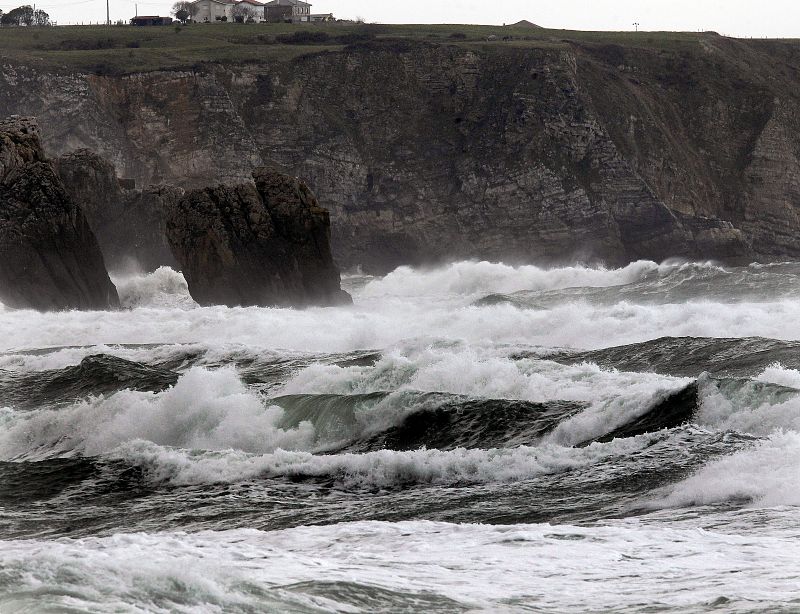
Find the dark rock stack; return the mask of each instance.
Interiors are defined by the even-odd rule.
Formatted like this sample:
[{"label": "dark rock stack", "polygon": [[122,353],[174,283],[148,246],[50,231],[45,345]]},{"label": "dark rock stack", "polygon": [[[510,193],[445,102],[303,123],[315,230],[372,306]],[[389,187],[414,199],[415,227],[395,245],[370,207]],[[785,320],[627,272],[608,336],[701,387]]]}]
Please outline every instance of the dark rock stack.
[{"label": "dark rock stack", "polygon": [[153,186],[141,191],[121,189],[114,165],[87,149],[79,149],[54,160],[55,167],[72,199],[80,204],[97,238],[109,269],[115,271],[137,268],[150,272],[161,266],[178,267],[166,239],[165,219],[167,210],[172,207],[183,194],[183,190],[169,186]]},{"label": "dark rock stack", "polygon": [[117,307],[119,303],[116,290],[109,278],[98,243],[80,207],[70,198],[52,164],[45,156],[40,143],[37,124],[34,119],[14,116],[0,122],[0,302],[11,308],[32,308],[42,310],[83,309],[104,309]]},{"label": "dark rock stack", "polygon": [[174,255],[180,263],[193,298],[202,305],[224,304],[230,306],[294,306],[349,304],[352,298],[340,288],[340,274],[333,261],[330,248],[330,218],[304,182],[266,167],[253,172],[255,182],[232,186],[219,186],[187,192],[170,212],[167,221],[167,236]]}]

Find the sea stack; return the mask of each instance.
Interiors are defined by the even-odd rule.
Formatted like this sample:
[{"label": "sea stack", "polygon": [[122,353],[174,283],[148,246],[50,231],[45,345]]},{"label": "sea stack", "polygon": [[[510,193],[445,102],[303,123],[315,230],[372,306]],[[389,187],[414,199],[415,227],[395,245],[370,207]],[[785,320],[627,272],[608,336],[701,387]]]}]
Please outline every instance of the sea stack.
[{"label": "sea stack", "polygon": [[125,271],[133,267],[150,273],[162,266],[178,268],[166,239],[165,222],[167,212],[183,194],[183,189],[167,185],[150,186],[142,190],[131,189],[123,190],[118,179],[115,167],[111,163],[92,151],[85,149],[79,149],[63,155],[52,162],[71,198],[80,204],[101,248],[107,267],[112,271]]},{"label": "sea stack", "polygon": [[192,298],[203,305],[252,306],[326,306],[350,303],[352,298],[340,288],[340,274],[333,260],[330,247],[330,219],[328,211],[320,206],[315,196],[303,181],[269,168],[258,168],[253,173],[254,181],[234,186],[221,185],[187,192],[170,211],[167,220],[167,238],[187,280]]},{"label": "sea stack", "polygon": [[109,278],[98,243],[79,205],[70,198],[52,163],[46,158],[40,142],[38,124],[34,118],[13,116],[0,122],[0,302],[10,308],[30,308],[44,311],[74,309],[105,309],[119,307],[117,291]]}]

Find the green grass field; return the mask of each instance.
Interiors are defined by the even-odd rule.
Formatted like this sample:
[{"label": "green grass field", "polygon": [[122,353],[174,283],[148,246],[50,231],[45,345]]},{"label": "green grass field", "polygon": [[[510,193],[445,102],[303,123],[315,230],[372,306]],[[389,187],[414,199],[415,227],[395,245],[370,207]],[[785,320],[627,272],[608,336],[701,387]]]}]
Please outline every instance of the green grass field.
[{"label": "green grass field", "polygon": [[[205,62],[248,63],[286,60],[308,53],[340,49],[361,39],[382,41],[401,40],[465,46],[497,46],[558,47],[578,43],[612,44],[673,49],[697,45],[706,34],[686,33],[579,32],[508,26],[450,25],[302,24],[224,24],[214,23],[183,26],[140,27],[126,26],[73,26],[38,28],[0,28],[0,62],[32,65],[52,71],[83,71],[101,74],[120,74],[167,69],[194,67]],[[286,41],[286,37],[299,32],[312,32],[320,41]],[[497,41],[486,41],[491,36],[499,37]]]}]

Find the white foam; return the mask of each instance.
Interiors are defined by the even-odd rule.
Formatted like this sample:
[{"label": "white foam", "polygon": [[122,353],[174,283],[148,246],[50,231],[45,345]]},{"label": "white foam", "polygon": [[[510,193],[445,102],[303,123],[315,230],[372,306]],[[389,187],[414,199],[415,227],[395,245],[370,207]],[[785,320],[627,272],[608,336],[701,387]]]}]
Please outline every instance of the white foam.
[{"label": "white foam", "polygon": [[741,383],[734,386],[719,386],[712,381],[702,379],[700,389],[700,407],[694,418],[696,423],[722,431],[731,431],[759,436],[766,436],[778,430],[791,430],[800,431],[800,393],[795,394],[790,391],[768,389],[764,390],[751,383]]},{"label": "white foam", "polygon": [[161,267],[151,273],[136,273],[127,275],[123,277],[111,277],[116,286],[122,306],[130,309],[143,307],[165,309],[175,308],[180,309],[192,309],[198,306],[190,295],[187,282],[182,274],[168,267]]},{"label": "white foam", "polygon": [[776,363],[764,369],[762,373],[756,376],[756,380],[762,382],[775,384],[800,390],[800,371],[795,369],[785,368],[780,363]]},{"label": "white foam", "polygon": [[723,502],[745,500],[758,507],[791,506],[800,506],[800,432],[775,432],[767,439],[756,444],[750,448],[708,463],[689,478],[668,489],[667,493],[653,504],[658,507],[671,507],[704,505]]},{"label": "white foam", "polygon": [[650,261],[638,261],[620,269],[607,269],[602,267],[572,266],[568,267],[542,268],[531,265],[517,267],[484,261],[480,262],[458,262],[439,268],[419,269],[403,266],[384,277],[370,282],[363,290],[363,295],[368,297],[385,296],[413,297],[451,295],[471,297],[493,293],[506,294],[524,290],[548,290],[581,286],[590,287],[603,287],[627,284],[642,280],[647,274],[659,270],[659,265]]},{"label": "white foam", "polygon": [[217,452],[194,452],[135,441],[115,449],[111,456],[145,469],[151,480],[179,485],[209,484],[246,481],[267,478],[330,478],[341,486],[350,488],[375,487],[380,488],[422,484],[433,485],[453,485],[513,482],[585,467],[612,456],[629,454],[647,445],[648,437],[621,440],[608,444],[595,444],[582,448],[567,448],[556,445],[545,445],[534,448],[524,446],[512,449],[459,449],[448,451],[422,449],[411,451],[383,450],[360,454],[315,455],[305,452],[278,450],[271,454],[255,455],[235,451]]},{"label": "white foam", "polygon": [[[482,348],[461,344],[432,345],[423,340],[406,343],[383,354],[374,366],[341,366],[318,363],[300,370],[272,394],[359,394],[389,391],[394,394],[359,417],[351,437],[384,429],[403,420],[409,408],[393,399],[406,392],[443,392],[475,398],[516,399],[533,402],[568,401],[586,403],[589,407],[558,425],[544,440],[550,444],[574,445],[603,435],[637,418],[666,397],[688,385],[693,380],[650,373],[620,372],[590,364],[564,365],[547,360],[512,358],[513,348]],[[13,458],[47,451],[104,454],[129,441],[142,440],[179,448],[269,453],[279,448],[310,451],[330,443],[308,423],[289,431],[278,428],[285,413],[245,386],[231,368],[214,372],[196,366],[181,378],[174,389],[158,394],[124,391],[106,398],[91,399],[68,408],[20,412],[7,420],[0,435],[0,457]],[[800,396],[785,391],[759,390],[756,384],[720,390],[715,382],[706,378],[701,384],[701,406],[696,419],[704,427],[721,431],[730,430],[764,436],[778,429],[800,430]],[[119,354],[143,352],[164,358],[183,348],[117,348]],[[235,346],[211,351],[210,362],[229,360]],[[60,350],[66,360],[82,350]],[[43,357],[25,357],[37,361]]]},{"label": "white foam", "polygon": [[[406,392],[439,392],[475,398],[512,399],[534,402],[567,401],[585,403],[587,408],[558,425],[544,440],[553,444],[574,445],[601,436],[637,418],[667,397],[690,384],[693,380],[650,373],[621,372],[588,363],[568,365],[533,358],[521,360],[510,356],[511,348],[478,349],[462,345],[434,346],[411,343],[383,354],[374,366],[342,366],[316,363],[302,369],[271,394],[275,395],[324,394],[346,395],[389,391],[393,394],[366,412],[359,412],[350,437],[373,433],[398,423],[409,413],[408,404],[395,402]],[[89,399],[70,408],[21,412],[0,433],[0,456],[11,458],[56,446],[57,451],[74,450],[89,454],[102,454],[127,441],[141,439],[168,446],[213,450],[230,449],[261,453],[281,447],[307,451],[335,442],[327,441],[308,424],[301,427],[302,433],[284,432],[277,427],[285,414],[241,382],[233,369],[212,371],[196,366],[183,375],[174,389],[158,394],[124,391],[106,398]],[[707,428],[767,434],[776,428],[800,428],[800,399],[754,395],[745,388],[734,390],[739,397],[727,398],[710,379],[702,388],[699,422]],[[230,350],[218,356],[219,349],[209,360],[228,360]],[[164,352],[164,347],[135,351]]]},{"label": "white foam", "polygon": [[19,372],[32,371],[57,370],[76,365],[89,355],[106,354],[133,361],[150,363],[166,361],[188,353],[195,353],[204,354],[210,348],[201,344],[167,345],[132,347],[100,344],[74,347],[61,347],[45,348],[32,352],[7,352],[0,355],[0,369]]},{"label": "white foam", "polygon": [[[182,344],[124,345],[88,345],[84,346],[43,348],[35,351],[13,351],[0,354],[0,369],[19,372],[32,371],[57,370],[76,365],[87,356],[105,354],[136,362],[163,364],[168,363],[176,365],[179,370],[185,367],[184,360],[199,366],[217,366],[230,363],[240,359],[249,361],[255,359],[266,361],[273,360],[301,360],[310,356],[306,353],[283,350],[276,350],[251,345],[222,343],[210,345],[205,343],[187,343]],[[152,317],[157,318],[158,314],[152,313]]]},{"label": "white foam", "polygon": [[626,521],[612,525],[591,527],[537,525],[491,526],[420,522],[367,522],[274,531],[234,530],[221,532],[129,534],[97,538],[4,542],[0,554],[0,608],[6,611],[68,610],[102,612],[326,611],[330,612],[452,610],[586,612],[606,611],[635,612],[645,608],[682,611],[702,611],[719,607],[729,611],[780,611],[797,599],[800,561],[800,541],[795,533],[761,530],[756,537],[698,529],[657,527]]},{"label": "white foam", "polygon": [[163,445],[191,449],[220,450],[232,448],[252,452],[263,452],[278,449],[311,449],[316,438],[311,423],[302,423],[297,428],[285,430],[276,426],[285,415],[281,408],[269,405],[256,393],[246,388],[232,368],[211,371],[194,367],[183,375],[174,387],[161,393],[138,392],[126,390],[107,397],[92,398],[67,408],[6,414],[0,432],[0,458],[35,457],[39,452],[43,455],[78,453],[85,455],[105,454],[125,442],[141,439]]},{"label": "white foam", "polygon": [[[3,312],[0,321],[0,350],[68,346],[132,344],[204,344],[210,347],[237,343],[255,348],[280,349],[314,352],[344,352],[360,349],[384,349],[411,339],[468,343],[479,346],[502,344],[557,347],[596,348],[645,341],[661,335],[734,337],[759,336],[780,339],[800,339],[800,301],[718,303],[698,301],[685,304],[637,305],[623,302],[613,305],[591,305],[570,299],[547,310],[524,310],[505,304],[481,307],[470,307],[473,297],[468,294],[479,287],[470,272],[488,287],[477,294],[505,288],[504,284],[531,286],[531,280],[513,281],[516,273],[524,277],[525,269],[475,263],[461,263],[448,268],[426,272],[404,272],[370,284],[355,294],[355,307],[304,310],[212,307],[187,310],[142,308],[112,312],[72,312],[43,314],[24,310]],[[559,282],[566,269],[549,271],[532,267],[551,286],[585,283],[622,283],[654,265],[638,263],[618,272],[576,268],[581,279],[571,277]],[[462,271],[462,285],[448,286],[444,280],[455,271]],[[413,282],[404,295],[402,280],[409,276]],[[496,281],[484,271],[496,272]],[[163,273],[168,279],[175,280],[173,273]]]}]

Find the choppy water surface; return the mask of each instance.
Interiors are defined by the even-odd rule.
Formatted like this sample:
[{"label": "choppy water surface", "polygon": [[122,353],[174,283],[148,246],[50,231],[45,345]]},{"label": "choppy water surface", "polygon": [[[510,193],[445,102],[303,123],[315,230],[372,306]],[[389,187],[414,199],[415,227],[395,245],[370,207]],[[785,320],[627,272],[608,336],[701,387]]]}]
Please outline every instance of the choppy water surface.
[{"label": "choppy water surface", "polygon": [[402,268],[384,278],[347,277],[354,307],[304,310],[201,308],[192,303],[181,276],[168,269],[118,281],[126,310],[115,313],[0,311],[0,611],[190,612],[561,611],[799,611],[800,603],[800,264],[784,264],[731,269],[714,265],[640,262],[621,269],[510,267],[498,264],[464,262],[425,272]]}]

